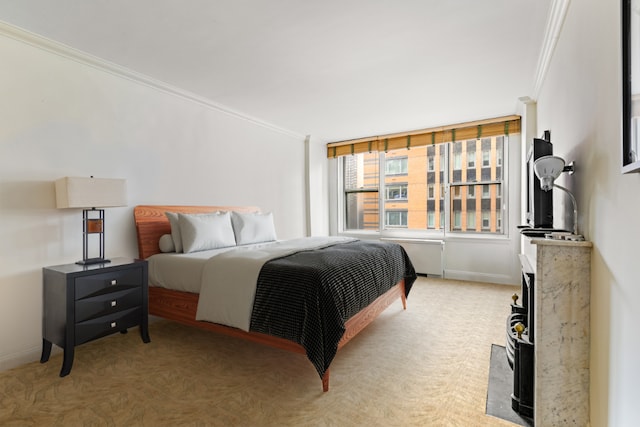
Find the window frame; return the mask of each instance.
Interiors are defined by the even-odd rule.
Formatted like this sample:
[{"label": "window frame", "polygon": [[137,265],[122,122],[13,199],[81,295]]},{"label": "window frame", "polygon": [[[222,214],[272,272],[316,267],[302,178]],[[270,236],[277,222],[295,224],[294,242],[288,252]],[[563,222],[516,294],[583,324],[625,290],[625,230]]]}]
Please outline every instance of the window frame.
[{"label": "window frame", "polygon": [[[389,185],[384,187],[385,191],[385,202],[400,202],[408,200],[408,183],[402,182],[400,183],[393,183]],[[400,192],[401,197],[397,198],[389,198],[389,189],[392,189],[396,187],[400,188],[399,192]],[[403,192],[406,196],[402,197]],[[404,187],[404,191],[403,190]]]},{"label": "window frame", "polygon": [[[408,156],[399,156],[397,157],[393,157],[388,159],[387,160],[385,156],[383,172],[385,177],[388,176],[399,176],[408,175]],[[388,165],[393,161],[397,161],[401,162],[400,172],[388,172]]]},{"label": "window frame", "polygon": [[[413,228],[393,226],[386,226],[385,202],[399,202],[403,199],[386,200],[386,194],[385,177],[411,174],[408,158],[401,155],[390,158],[382,151],[378,152],[378,198],[379,220],[377,229],[346,229],[346,209],[344,205],[345,197],[340,197],[342,204],[338,203],[338,233],[351,235],[368,234],[390,237],[414,237],[437,238],[453,237],[460,238],[505,239],[509,237],[508,221],[509,217],[509,210],[515,208],[509,204],[508,197],[509,180],[515,178],[509,176],[509,143],[517,143],[519,134],[502,136],[502,155],[495,156],[501,160],[501,164],[494,166],[501,168],[500,179],[489,181],[477,181],[453,184],[449,182],[451,178],[451,159],[453,143],[442,143],[447,147],[443,152],[437,150],[434,156],[426,156],[426,163],[425,170],[429,173],[439,173],[444,177],[444,182],[436,182],[444,191],[441,199],[436,198],[434,183],[434,200],[438,203],[442,202],[441,209],[434,211],[433,218],[437,219],[439,211],[440,221],[438,228],[431,228],[426,214],[424,228]],[[497,207],[498,212],[496,218],[497,223],[495,232],[479,231],[455,230],[453,226],[454,219],[451,186],[471,186],[490,184],[500,184],[501,191],[496,197],[500,202]],[[407,173],[394,174],[386,175],[386,160],[396,160],[405,161],[407,165]],[[337,169],[338,177],[338,194],[345,192],[342,181],[344,163],[339,160]],[[440,156],[441,167],[435,171],[435,155]],[[429,168],[429,157],[433,157],[434,171]],[[477,197],[477,210],[482,211],[480,197]],[[372,192],[377,190],[361,190],[347,190],[351,192],[368,191]],[[480,219],[475,221],[476,225],[483,220],[480,213]],[[479,196],[477,188],[473,195]],[[442,144],[437,144],[439,150]],[[470,193],[466,192],[467,199]]]},{"label": "window frame", "polygon": [[[408,226],[408,209],[390,209],[384,211],[385,216],[384,217],[384,229],[406,229]],[[400,214],[400,224],[395,224],[391,225],[388,223],[389,218],[389,214]]]}]

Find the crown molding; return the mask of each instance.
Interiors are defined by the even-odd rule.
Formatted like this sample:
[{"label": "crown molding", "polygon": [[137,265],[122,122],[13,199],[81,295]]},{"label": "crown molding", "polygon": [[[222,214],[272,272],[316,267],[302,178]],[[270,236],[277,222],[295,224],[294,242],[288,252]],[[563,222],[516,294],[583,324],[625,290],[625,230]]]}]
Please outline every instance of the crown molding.
[{"label": "crown molding", "polygon": [[260,119],[250,116],[206,98],[159,80],[71,47],[7,23],[0,20],[0,35],[10,38],[48,52],[127,80],[158,90],[162,92],[188,100],[216,111],[286,135],[304,140],[305,135],[275,125]]},{"label": "crown molding", "polygon": [[535,76],[533,94],[532,98],[537,101],[543,84],[558,40],[564,23],[571,0],[552,0],[552,3],[548,19],[541,51],[539,57]]}]

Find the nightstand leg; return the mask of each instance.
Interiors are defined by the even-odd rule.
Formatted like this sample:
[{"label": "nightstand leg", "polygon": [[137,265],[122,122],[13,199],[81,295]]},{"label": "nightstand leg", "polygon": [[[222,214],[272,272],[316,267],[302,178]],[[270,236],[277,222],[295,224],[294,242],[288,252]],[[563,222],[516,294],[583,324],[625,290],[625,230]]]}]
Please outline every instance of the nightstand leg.
[{"label": "nightstand leg", "polygon": [[74,354],[74,347],[72,346],[68,346],[70,347],[64,349],[63,362],[62,368],[60,373],[60,377],[63,377],[69,374],[71,370],[73,364]]},{"label": "nightstand leg", "polygon": [[42,351],[40,362],[40,363],[44,363],[48,361],[50,356],[52,347],[52,343],[49,341],[43,338]]},{"label": "nightstand leg", "polygon": [[143,322],[140,326],[140,332],[142,340],[145,343],[149,343],[150,341],[150,337],[148,331],[148,327],[147,323]]}]

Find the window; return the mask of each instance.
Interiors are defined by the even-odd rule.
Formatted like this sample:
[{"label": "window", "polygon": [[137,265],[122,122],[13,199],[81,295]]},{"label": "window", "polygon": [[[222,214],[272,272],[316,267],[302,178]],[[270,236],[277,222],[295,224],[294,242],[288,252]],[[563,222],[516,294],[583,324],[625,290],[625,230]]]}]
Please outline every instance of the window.
[{"label": "window", "polygon": [[490,227],[490,211],[486,210],[483,210],[481,214],[482,216],[482,229],[484,230],[488,230]]},{"label": "window", "polygon": [[489,167],[490,165],[490,155],[491,155],[490,151],[486,150],[483,150],[482,153],[482,166],[485,167]]},{"label": "window", "polygon": [[398,158],[387,159],[385,163],[385,175],[399,175],[408,173],[408,157],[402,157]]},{"label": "window", "polygon": [[460,170],[462,165],[462,159],[461,152],[455,152],[453,155],[453,169],[458,170]]},{"label": "window", "polygon": [[482,186],[482,197],[483,199],[487,199],[490,198],[490,185],[485,184],[485,185]]},{"label": "window", "polygon": [[407,211],[405,210],[398,211],[387,211],[385,217],[386,218],[385,225],[389,227],[402,227],[407,228]]},{"label": "window", "polygon": [[472,169],[475,168],[476,164],[476,140],[468,140],[470,141],[466,141],[467,155],[467,165],[468,169]]},{"label": "window", "polygon": [[461,197],[461,190],[460,186],[456,186],[452,188],[452,193],[454,198],[456,199],[460,199]]},{"label": "window", "polygon": [[467,214],[467,230],[471,231],[475,231],[476,227],[476,216],[475,211],[468,211]]},{"label": "window", "polygon": [[505,205],[502,193],[506,183],[504,175],[505,165],[497,164],[506,160],[504,135],[475,139],[407,148],[395,148],[384,151],[363,152],[341,156],[341,168],[343,191],[343,219],[341,223],[343,230],[365,230],[381,232],[385,229],[395,229],[399,228],[444,233],[465,233],[502,234],[504,226],[502,219],[508,214],[501,208]]},{"label": "window", "polygon": [[454,210],[453,221],[453,229],[458,230],[462,229],[461,228],[461,211],[457,210],[455,212]]},{"label": "window", "polygon": [[396,185],[391,184],[391,185],[386,186],[386,200],[407,200],[407,184],[394,184]]},{"label": "window", "polygon": [[356,155],[344,157],[343,166],[343,178],[345,213],[345,229],[354,230],[379,230],[379,204],[378,200],[379,162],[379,157],[377,153],[364,153]]}]

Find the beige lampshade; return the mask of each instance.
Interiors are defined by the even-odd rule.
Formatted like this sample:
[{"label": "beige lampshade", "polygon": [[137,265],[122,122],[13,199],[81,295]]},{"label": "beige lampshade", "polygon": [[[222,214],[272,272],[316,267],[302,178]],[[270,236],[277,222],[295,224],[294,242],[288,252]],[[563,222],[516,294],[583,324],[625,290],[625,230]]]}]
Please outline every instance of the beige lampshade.
[{"label": "beige lampshade", "polygon": [[56,197],[56,204],[57,208],[96,208],[126,206],[127,202],[126,185],[126,179],[116,179],[76,177],[64,177],[55,181]]}]

